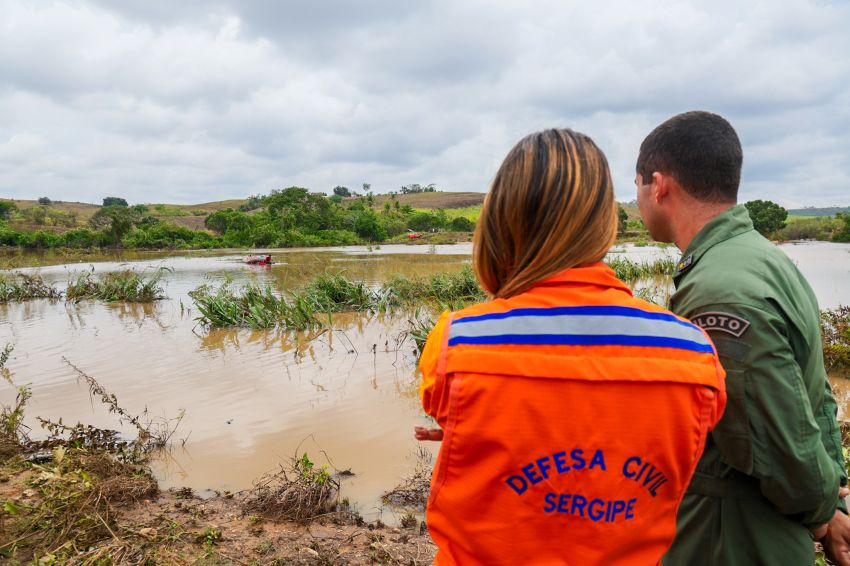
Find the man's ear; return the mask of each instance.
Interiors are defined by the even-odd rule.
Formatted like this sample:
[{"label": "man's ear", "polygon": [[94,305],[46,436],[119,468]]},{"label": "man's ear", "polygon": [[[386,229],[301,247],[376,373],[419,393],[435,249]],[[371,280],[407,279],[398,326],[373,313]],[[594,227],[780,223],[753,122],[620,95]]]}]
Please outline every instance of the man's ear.
[{"label": "man's ear", "polygon": [[670,192],[675,181],[670,175],[655,171],[652,175],[652,185],[651,190],[653,199],[659,204],[670,196]]}]

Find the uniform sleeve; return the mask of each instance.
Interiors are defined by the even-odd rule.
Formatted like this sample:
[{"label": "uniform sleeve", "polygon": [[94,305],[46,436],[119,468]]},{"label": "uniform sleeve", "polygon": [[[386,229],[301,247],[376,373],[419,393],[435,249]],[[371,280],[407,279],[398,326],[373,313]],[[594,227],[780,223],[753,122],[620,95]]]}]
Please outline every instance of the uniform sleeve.
[{"label": "uniform sleeve", "polygon": [[425,412],[436,419],[441,426],[440,410],[445,392],[441,390],[442,383],[437,378],[437,368],[442,348],[446,322],[450,312],[444,311],[429,334],[421,355],[419,365],[422,376],[419,390],[423,408]]},{"label": "uniform sleeve", "polygon": [[[841,485],[847,485],[847,478],[844,455],[842,446],[840,429],[837,425],[837,405],[829,381],[826,381],[823,401],[821,409],[817,416],[817,422],[822,434],[822,441],[830,457],[837,467]],[[838,506],[844,513],[848,512],[846,503],[840,499]]]},{"label": "uniform sleeve", "polygon": [[806,389],[802,371],[795,358],[783,318],[777,313],[745,305],[723,304],[704,307],[690,316],[700,315],[703,322],[721,320],[717,315],[730,315],[740,322],[732,333],[727,329],[706,327],[714,342],[727,373],[726,381],[728,400],[726,412],[712,434],[725,462],[734,468],[757,479],[762,493],[784,514],[792,516],[807,526],[823,524],[831,518],[838,504],[839,474],[834,457],[828,451],[820,424],[831,409],[825,402],[816,415]]}]

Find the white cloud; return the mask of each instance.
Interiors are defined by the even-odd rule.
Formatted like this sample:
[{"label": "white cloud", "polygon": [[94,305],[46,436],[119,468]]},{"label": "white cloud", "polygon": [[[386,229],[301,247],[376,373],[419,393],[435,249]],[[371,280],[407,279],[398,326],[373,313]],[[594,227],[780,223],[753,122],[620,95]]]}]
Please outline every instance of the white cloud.
[{"label": "white cloud", "polygon": [[745,147],[743,198],[769,198],[791,204],[850,204],[850,64],[849,5],[815,0],[791,0],[781,3],[716,1],[585,2],[544,0],[527,3],[435,0],[430,2],[295,0],[284,3],[221,0],[210,2],[35,2],[0,0],[0,195],[20,198],[40,196],[97,202],[108,193],[139,201],[195,202],[244,196],[296,183],[326,192],[337,183],[355,187],[366,181],[382,192],[411,182],[436,183],[447,190],[485,190],[506,151],[525,134],[545,127],[572,127],[591,135],[608,155],[620,199],[631,200],[634,160],[640,141],[660,121],[679,112],[700,107],[724,114],[737,128]]}]

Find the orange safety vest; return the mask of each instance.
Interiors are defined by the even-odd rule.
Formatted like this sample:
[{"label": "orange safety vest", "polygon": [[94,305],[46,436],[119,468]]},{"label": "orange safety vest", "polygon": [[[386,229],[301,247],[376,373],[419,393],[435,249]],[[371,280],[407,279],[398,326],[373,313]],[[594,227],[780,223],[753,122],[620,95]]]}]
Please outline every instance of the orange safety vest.
[{"label": "orange safety vest", "polygon": [[429,336],[421,358],[423,406],[445,432],[432,480],[427,510],[428,529],[439,550],[434,564],[544,564],[649,566],[657,563],[674,538],[676,511],[704,447],[706,436],[720,418],[726,403],[724,373],[708,335],[700,328],[662,308],[636,298],[605,264],[599,264],[565,270],[515,297],[495,300],[443,315]]}]

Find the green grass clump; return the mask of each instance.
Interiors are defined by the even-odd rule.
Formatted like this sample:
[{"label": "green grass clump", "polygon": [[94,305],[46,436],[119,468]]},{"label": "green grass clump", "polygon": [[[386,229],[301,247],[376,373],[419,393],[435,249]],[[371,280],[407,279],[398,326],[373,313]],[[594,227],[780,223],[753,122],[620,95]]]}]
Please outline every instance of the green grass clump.
[{"label": "green grass clump", "polygon": [[93,271],[80,272],[72,274],[66,292],[66,298],[76,302],[87,299],[92,299],[106,301],[149,302],[165,298],[162,282],[165,273],[172,269],[161,267],[149,275],[132,270],[108,273],[96,277]]},{"label": "green grass clump", "polygon": [[[202,324],[213,327],[243,326],[257,329],[277,327],[288,330],[303,330],[323,325],[319,316],[339,312],[382,312],[426,306],[455,310],[486,299],[486,294],[479,285],[471,267],[467,266],[455,273],[436,273],[424,278],[411,279],[397,276],[378,286],[370,286],[363,282],[350,280],[343,275],[320,275],[300,290],[279,294],[270,285],[260,286],[253,284],[236,287],[227,282],[217,287],[203,285],[189,293],[201,315],[196,319]],[[667,259],[642,264],[615,257],[611,264],[618,276],[626,282],[657,276],[671,275],[675,269],[675,261]]]},{"label": "green grass clump", "polygon": [[615,257],[605,262],[615,271],[616,277],[627,283],[631,284],[642,279],[646,279],[655,277],[672,276],[676,273],[677,264],[675,260],[668,258],[658,259],[652,262],[646,263],[640,263],[621,257]]},{"label": "green grass clump", "polygon": [[61,292],[52,286],[45,283],[40,275],[33,275],[17,272],[19,273],[0,273],[0,303],[22,301],[32,299],[39,299],[43,298],[54,299],[61,298]]}]

